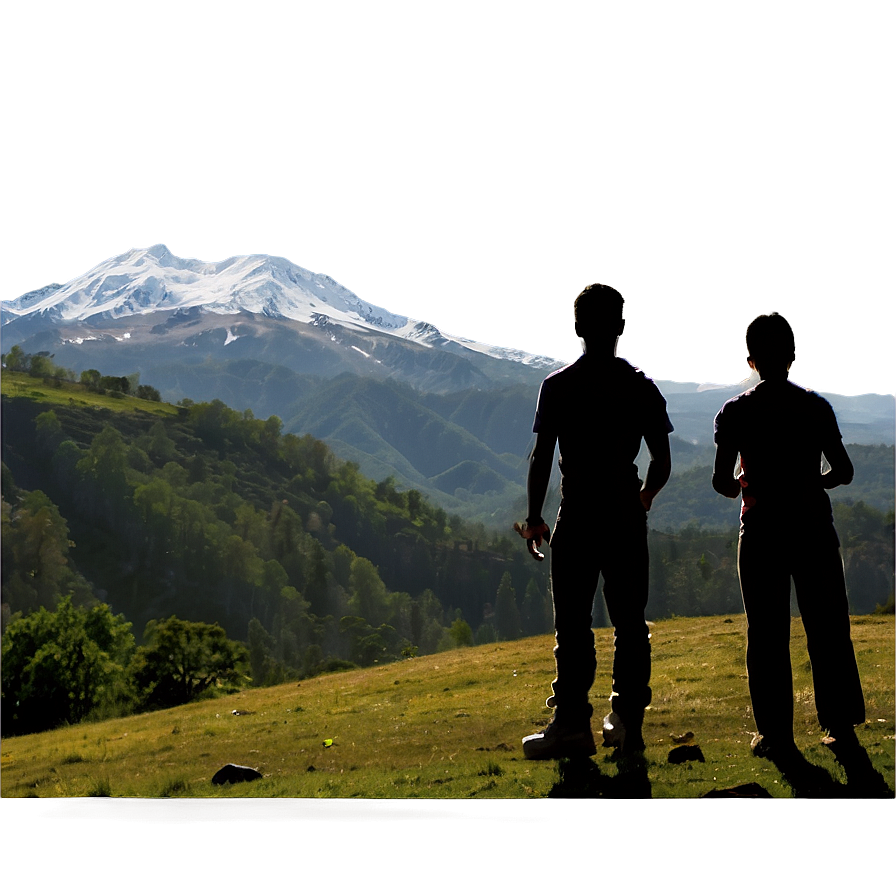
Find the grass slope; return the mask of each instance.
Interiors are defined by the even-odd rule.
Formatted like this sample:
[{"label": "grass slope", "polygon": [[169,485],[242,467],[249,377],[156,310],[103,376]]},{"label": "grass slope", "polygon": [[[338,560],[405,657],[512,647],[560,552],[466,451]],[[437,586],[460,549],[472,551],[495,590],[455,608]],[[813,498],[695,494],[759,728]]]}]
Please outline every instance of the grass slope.
[{"label": "grass slope", "polygon": [[[536,798],[551,796],[629,796],[694,799],[714,790],[756,783],[776,798],[795,795],[773,764],[750,756],[753,723],[744,665],[744,619],[734,616],[663,620],[652,627],[654,701],[645,719],[646,764],[633,770],[603,747],[585,764],[525,761],[520,738],[544,726],[551,712],[543,706],[553,675],[552,638],[547,636],[464,649],[232,695],[159,712],[3,740],[0,792],[4,798],[25,796],[389,798]],[[894,617],[854,617],[853,636],[866,698],[866,723],[858,728],[859,740],[891,791],[894,784]],[[850,796],[843,771],[820,741],[802,623],[796,619],[792,634],[796,741],[808,761],[828,771],[841,795]],[[596,728],[608,704],[613,632],[598,629],[598,674],[592,694]],[[255,782],[217,787],[209,783],[214,772],[228,762],[257,767],[265,777]],[[706,761],[669,762],[674,736],[691,731]]]},{"label": "grass slope", "polygon": [[116,393],[101,394],[89,391],[86,387],[75,383],[44,381],[19,372],[4,370],[0,379],[0,392],[11,398],[27,398],[50,407],[66,403],[73,406],[100,408],[120,412],[142,412],[161,417],[177,417],[179,412],[176,406],[163,402],[156,402]]}]

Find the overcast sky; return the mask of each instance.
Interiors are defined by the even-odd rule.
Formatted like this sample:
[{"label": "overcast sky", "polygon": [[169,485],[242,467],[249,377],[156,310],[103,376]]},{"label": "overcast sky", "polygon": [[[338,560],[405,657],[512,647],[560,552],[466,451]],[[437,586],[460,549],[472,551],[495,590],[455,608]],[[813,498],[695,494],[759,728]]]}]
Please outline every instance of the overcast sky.
[{"label": "overcast sky", "polygon": [[797,336],[793,380],[821,390],[850,394],[896,391],[892,360],[894,211],[894,5],[889,3],[466,3],[292,3],[184,3],[123,4],[86,2],[17,4],[6,8],[3,44],[3,248],[0,300],[77,276],[104,260],[133,248],[163,243],[177,256],[213,261],[251,252],[278,255],[335,279],[374,305],[430,322],[446,332],[573,361],[580,349],[572,329],[572,300],[590,282],[608,282],[624,293],[628,323],[618,351],[656,378],[732,384],[746,376],[744,330],[754,316],[776,310],[789,318]]}]

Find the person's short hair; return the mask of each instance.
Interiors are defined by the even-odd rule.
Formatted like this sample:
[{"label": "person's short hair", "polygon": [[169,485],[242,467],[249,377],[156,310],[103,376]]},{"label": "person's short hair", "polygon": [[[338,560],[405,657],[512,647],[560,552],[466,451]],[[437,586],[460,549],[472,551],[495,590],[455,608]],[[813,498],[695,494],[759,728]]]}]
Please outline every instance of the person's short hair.
[{"label": "person's short hair", "polygon": [[603,284],[590,284],[577,297],[574,304],[576,325],[587,331],[622,320],[624,299],[616,289]]},{"label": "person's short hair", "polygon": [[786,366],[794,361],[795,351],[794,334],[787,320],[777,312],[767,315],[761,315],[752,321],[746,331],[746,339],[749,356],[760,369],[763,365]]}]

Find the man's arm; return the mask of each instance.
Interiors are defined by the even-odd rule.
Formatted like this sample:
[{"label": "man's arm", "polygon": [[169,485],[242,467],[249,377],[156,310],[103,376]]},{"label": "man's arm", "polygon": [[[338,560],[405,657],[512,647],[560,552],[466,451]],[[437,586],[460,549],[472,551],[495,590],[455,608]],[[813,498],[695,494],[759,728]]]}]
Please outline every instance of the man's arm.
[{"label": "man's arm", "polygon": [[737,450],[721,446],[717,446],[712,476],[712,485],[715,491],[724,496],[734,499],[740,495],[741,487],[740,481],[734,478],[734,470],[738,454]]},{"label": "man's arm", "polygon": [[854,474],[854,468],[841,439],[837,440],[824,447],[823,453],[830,466],[830,470],[821,476],[821,481],[824,488],[829,489],[841,484],[848,484],[852,481]]},{"label": "man's arm", "polygon": [[668,481],[671,471],[671,456],[668,432],[658,432],[645,435],[644,439],[650,455],[650,460],[644,482],[640,494],[640,500],[646,511],[650,510],[653,500]]},{"label": "man's arm", "polygon": [[535,445],[530,456],[527,479],[528,513],[527,521],[537,522],[541,517],[550,479],[557,435],[540,432],[536,436]]},{"label": "man's arm", "polygon": [[550,538],[550,530],[542,518],[543,507],[549,484],[557,438],[555,434],[542,431],[536,433],[535,445],[530,455],[527,479],[528,513],[525,525],[514,523],[514,528],[526,541],[529,552],[536,560],[544,560],[544,555],[537,550],[545,538]]}]

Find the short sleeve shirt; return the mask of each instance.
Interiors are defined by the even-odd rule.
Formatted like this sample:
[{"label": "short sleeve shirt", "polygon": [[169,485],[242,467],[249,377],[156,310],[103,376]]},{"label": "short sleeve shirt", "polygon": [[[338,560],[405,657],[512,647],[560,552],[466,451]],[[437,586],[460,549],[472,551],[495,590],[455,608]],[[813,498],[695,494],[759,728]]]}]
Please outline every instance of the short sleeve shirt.
[{"label": "short sleeve shirt", "polygon": [[714,438],[716,445],[739,453],[743,501],[742,519],[754,508],[764,507],[763,514],[799,509],[802,515],[819,520],[831,520],[831,505],[821,481],[821,459],[825,448],[842,440],[833,409],[825,399],[817,393],[786,381],[761,381],[757,386],[727,401],[714,420]]},{"label": "short sleeve shirt", "polygon": [[654,433],[666,435],[674,430],[666,410],[665,399],[654,382],[622,358],[613,358],[609,363],[596,361],[584,353],[576,362],[549,375],[541,385],[533,428],[535,433],[552,433],[557,436],[560,452],[561,492],[564,503],[581,498],[583,502],[599,499],[611,500],[638,493],[640,482],[635,462],[644,436]]}]

